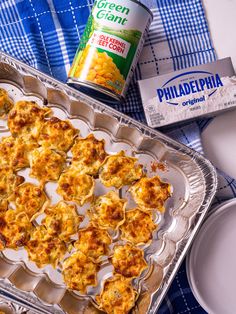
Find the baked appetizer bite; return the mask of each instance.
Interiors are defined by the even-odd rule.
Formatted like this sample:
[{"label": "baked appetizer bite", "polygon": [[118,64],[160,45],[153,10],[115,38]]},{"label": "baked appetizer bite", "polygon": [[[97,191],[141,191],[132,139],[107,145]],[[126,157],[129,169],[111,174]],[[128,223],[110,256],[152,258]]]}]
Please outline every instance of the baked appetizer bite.
[{"label": "baked appetizer bite", "polygon": [[65,201],[73,201],[77,203],[77,204],[81,206],[87,202],[90,201],[93,195],[95,186],[95,183],[94,178],[86,174],[81,174],[80,171],[75,168],[71,167],[70,167],[63,173],[62,174],[58,182],[58,184],[57,193],[62,196]]},{"label": "baked appetizer bite", "polygon": [[121,152],[115,155],[110,156],[106,157],[105,161],[101,167],[99,177],[102,183],[107,187],[114,187],[118,189],[126,185],[129,185],[138,180],[143,176],[143,166],[137,163],[137,159],[132,157],[126,156],[123,150]]},{"label": "baked appetizer bite", "polygon": [[71,150],[73,156],[72,161],[72,165],[76,167],[81,173],[85,173],[93,176],[97,176],[98,174],[99,169],[105,159],[107,155],[104,148],[105,144],[105,140],[97,140],[94,136],[93,134],[89,134],[85,139],[77,138],[76,141]]},{"label": "baked appetizer bite", "polygon": [[148,266],[144,258],[144,251],[130,244],[126,244],[124,245],[118,245],[114,247],[114,253],[112,257],[111,256],[111,261],[114,268],[115,273],[121,274],[123,276],[128,278],[132,278],[139,277],[141,274]]},{"label": "baked appetizer bite", "polygon": [[91,224],[87,227],[87,228],[79,230],[79,239],[74,243],[74,247],[78,250],[82,252],[88,257],[89,257],[94,261],[96,262],[101,257],[108,254],[108,247],[112,242],[112,241],[107,231]]},{"label": "baked appetizer bite", "polygon": [[82,221],[83,221],[84,217],[80,215],[78,215],[77,210],[75,205],[69,204],[63,201],[61,201],[55,205],[51,207],[47,207],[44,211],[46,217],[42,220],[42,224],[45,226],[47,230],[50,235],[59,237],[64,242],[70,241],[70,237],[78,232],[79,226]]},{"label": "baked appetizer bite", "polygon": [[0,214],[8,210],[8,200],[4,199],[0,199]]},{"label": "baked appetizer bite", "polygon": [[33,101],[18,101],[9,113],[8,120],[8,126],[13,137],[20,136],[24,138],[31,138],[29,137],[37,138],[42,127],[45,117],[51,114],[51,108],[41,107],[35,102]]},{"label": "baked appetizer bite", "polygon": [[145,177],[142,178],[131,187],[130,190],[134,200],[139,206],[142,210],[157,210],[162,213],[166,212],[165,211],[164,202],[170,197],[171,193],[171,185],[167,183],[162,182],[158,175],[156,176],[151,178]]},{"label": "baked appetizer bite", "polygon": [[14,105],[12,100],[10,99],[8,94],[6,90],[1,88],[0,89],[0,118],[4,118],[9,112],[13,107]]},{"label": "baked appetizer bite", "polygon": [[72,290],[76,290],[82,293],[85,293],[88,286],[97,286],[97,273],[101,267],[98,263],[94,263],[90,258],[80,251],[77,251],[64,261],[63,266],[63,274],[64,280],[68,288]]},{"label": "baked appetizer bite", "polygon": [[28,217],[31,220],[35,219],[43,210],[44,206],[48,203],[48,199],[43,189],[40,187],[34,184],[30,183],[24,183],[16,188],[9,200],[15,203],[17,210],[20,211],[24,212]]},{"label": "baked appetizer bite", "polygon": [[14,172],[12,168],[8,166],[0,166],[0,198],[3,199],[7,198],[13,193],[17,186],[24,182],[24,178],[23,177],[16,174]]},{"label": "baked appetizer bite", "polygon": [[96,300],[101,310],[105,311],[108,314],[128,314],[135,304],[135,301],[137,293],[132,287],[130,279],[124,277],[119,275],[115,275],[114,277],[105,281],[102,292],[101,292],[100,296],[96,296]]},{"label": "baked appetizer bite", "polygon": [[60,260],[62,260],[64,256],[67,251],[67,248],[64,242],[59,239],[58,237],[50,235],[47,231],[45,227],[42,225],[33,229],[30,236],[30,240],[26,243],[25,248],[27,250],[29,259],[35,263],[37,267],[41,268],[49,264],[56,268]]},{"label": "baked appetizer bite", "polygon": [[8,209],[5,213],[1,213],[0,216],[0,245],[2,248],[7,248],[16,249],[20,247],[25,245],[29,238],[31,230],[32,230],[32,225],[28,217],[25,213],[12,209]]},{"label": "baked appetizer bite", "polygon": [[63,152],[59,152],[54,150],[48,149],[50,148],[39,147],[31,152],[29,155],[30,165],[31,169],[30,176],[35,178],[44,183],[45,182],[52,181],[56,181],[59,179],[60,175],[64,169],[66,160],[66,154]]},{"label": "baked appetizer bite", "polygon": [[124,223],[120,226],[121,234],[121,239],[126,240],[136,245],[139,245],[148,243],[152,238],[152,233],[156,228],[157,230],[157,225],[155,225],[152,219],[152,214],[148,212],[144,212],[139,209],[140,208],[136,208],[126,212],[126,218]]},{"label": "baked appetizer bite", "polygon": [[14,169],[16,171],[29,166],[29,156],[28,156],[31,150],[35,149],[38,145],[33,141],[26,141],[26,142],[21,138],[15,138],[11,136],[9,137],[4,137],[0,143],[0,165],[7,165]]},{"label": "baked appetizer bite", "polygon": [[66,120],[66,121],[61,120],[57,117],[53,117],[48,120],[44,122],[39,135],[38,143],[42,146],[48,147],[48,148],[52,149],[66,152],[69,150],[73,143],[75,138],[78,134],[79,130],[74,128],[70,121]]},{"label": "baked appetizer bite", "polygon": [[91,215],[91,220],[96,224],[103,228],[107,229],[111,228],[112,229],[117,229],[124,222],[125,218],[125,209],[127,202],[128,201],[124,199],[120,199],[117,193],[113,191],[111,191],[106,194],[95,198],[94,204],[93,204],[91,209],[89,212],[90,217]]}]

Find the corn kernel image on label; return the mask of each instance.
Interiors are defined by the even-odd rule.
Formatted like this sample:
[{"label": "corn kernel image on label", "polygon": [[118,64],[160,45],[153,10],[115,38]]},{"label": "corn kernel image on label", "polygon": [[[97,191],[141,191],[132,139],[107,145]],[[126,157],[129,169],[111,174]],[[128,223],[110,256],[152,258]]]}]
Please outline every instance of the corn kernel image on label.
[{"label": "corn kernel image on label", "polygon": [[77,83],[97,90],[118,100],[122,99],[125,94],[136,64],[144,43],[144,39],[153,18],[150,10],[140,3],[134,0],[96,0],[89,18],[83,35],[69,74],[68,83]]}]

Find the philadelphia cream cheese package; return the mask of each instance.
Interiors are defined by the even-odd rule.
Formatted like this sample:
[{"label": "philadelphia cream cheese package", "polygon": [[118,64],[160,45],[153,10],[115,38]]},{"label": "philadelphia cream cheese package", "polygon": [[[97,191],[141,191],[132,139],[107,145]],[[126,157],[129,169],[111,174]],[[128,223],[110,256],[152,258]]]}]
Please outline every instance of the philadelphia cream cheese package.
[{"label": "philadelphia cream cheese package", "polygon": [[226,58],[210,63],[194,67],[143,80],[138,82],[147,122],[150,127],[160,127],[192,119],[203,116],[213,116],[225,110],[236,108],[236,78],[232,63],[231,58]]}]

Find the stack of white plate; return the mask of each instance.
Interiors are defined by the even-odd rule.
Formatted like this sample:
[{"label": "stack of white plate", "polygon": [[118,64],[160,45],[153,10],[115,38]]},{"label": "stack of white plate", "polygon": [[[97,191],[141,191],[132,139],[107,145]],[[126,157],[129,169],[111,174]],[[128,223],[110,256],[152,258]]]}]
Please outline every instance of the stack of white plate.
[{"label": "stack of white plate", "polygon": [[206,311],[211,314],[236,314],[236,199],[226,202],[215,208],[205,221],[193,244],[187,259],[187,273],[189,282],[192,290],[197,300]]}]

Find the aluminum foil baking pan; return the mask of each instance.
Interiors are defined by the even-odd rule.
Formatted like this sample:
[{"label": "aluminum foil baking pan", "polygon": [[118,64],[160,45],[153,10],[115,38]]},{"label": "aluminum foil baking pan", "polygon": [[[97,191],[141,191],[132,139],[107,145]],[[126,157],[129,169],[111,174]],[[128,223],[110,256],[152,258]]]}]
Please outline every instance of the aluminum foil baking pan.
[{"label": "aluminum foil baking pan", "polygon": [[[217,177],[214,167],[203,156],[166,136],[141,124],[103,104],[30,67],[3,53],[0,53],[0,86],[7,89],[10,95],[15,101],[20,99],[35,100],[42,105],[50,106],[58,117],[71,120],[72,124],[79,128],[83,137],[92,131],[98,139],[105,138],[107,151],[112,154],[122,149],[138,158],[149,174],[153,175],[151,164],[156,162],[165,164],[164,170],[157,168],[154,173],[161,176],[162,180],[171,183],[173,190],[173,194],[166,204],[167,209],[165,215],[156,215],[155,219],[159,225],[159,229],[155,234],[152,242],[145,250],[145,257],[149,264],[149,269],[142,277],[134,281],[134,285],[138,290],[140,294],[132,313],[155,313],[159,307],[182,261],[208,210],[216,191]],[[28,261],[27,256],[24,249],[16,251],[6,249],[0,254],[0,290],[23,300],[35,309],[41,309],[41,313],[99,313],[93,297],[101,288],[104,278],[111,276],[111,267],[103,267],[99,275],[99,283],[97,288],[89,290],[87,296],[66,290],[59,270],[54,270],[48,266],[39,270],[33,263]],[[47,192],[54,202],[58,201],[54,184],[49,183],[45,186]],[[0,136],[5,136],[9,134],[5,122],[1,121]],[[21,172],[29,182],[27,169]],[[104,193],[103,187],[98,185],[98,193]]]}]

